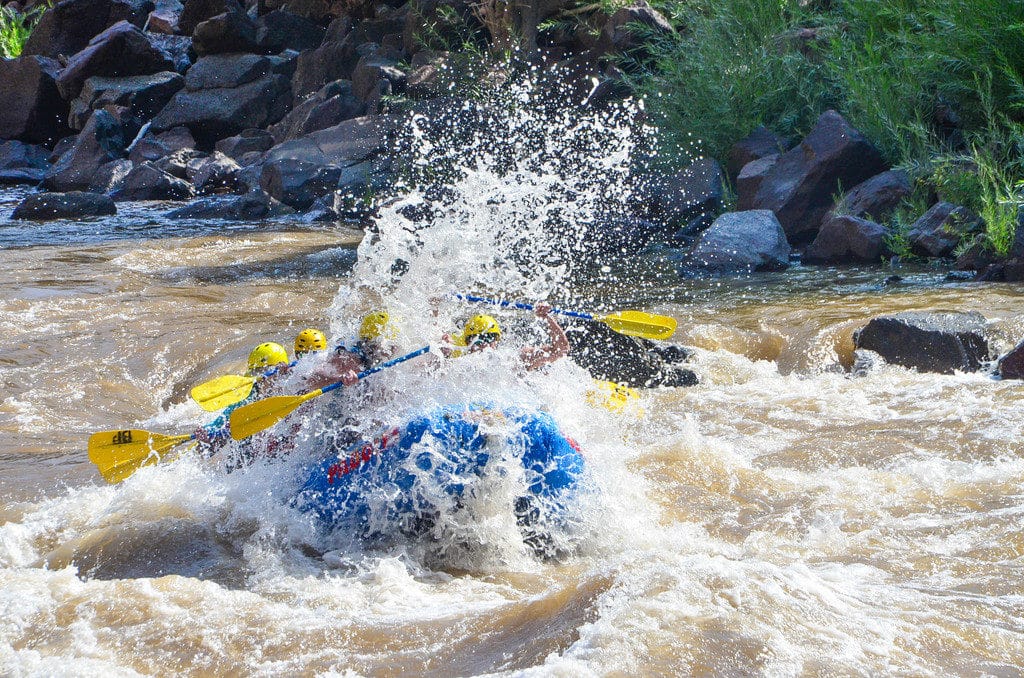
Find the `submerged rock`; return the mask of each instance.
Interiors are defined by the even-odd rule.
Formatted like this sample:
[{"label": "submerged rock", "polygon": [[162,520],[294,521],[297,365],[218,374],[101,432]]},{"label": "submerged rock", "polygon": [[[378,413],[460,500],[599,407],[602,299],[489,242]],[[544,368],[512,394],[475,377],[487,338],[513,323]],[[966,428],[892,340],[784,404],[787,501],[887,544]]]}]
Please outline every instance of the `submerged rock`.
[{"label": "submerged rock", "polygon": [[11,218],[17,220],[47,221],[61,219],[76,219],[99,216],[107,216],[116,214],[116,205],[107,195],[83,192],[68,192],[66,193],[39,193],[28,196],[16,207]]},{"label": "submerged rock", "polygon": [[292,214],[293,210],[277,201],[261,191],[255,190],[241,196],[230,196],[210,198],[197,200],[186,206],[173,211],[165,215],[170,219],[218,219],[236,221],[252,221]]},{"label": "submerged rock", "polygon": [[874,318],[864,327],[853,334],[855,348],[873,351],[890,363],[926,372],[950,374],[956,371],[969,372],[978,371],[982,363],[990,359],[989,346],[985,334],[986,320],[980,313],[956,313],[907,312],[894,315]]},{"label": "submerged rock", "polygon": [[997,371],[1000,377],[1004,379],[1024,379],[1024,340],[999,359],[997,366]]}]

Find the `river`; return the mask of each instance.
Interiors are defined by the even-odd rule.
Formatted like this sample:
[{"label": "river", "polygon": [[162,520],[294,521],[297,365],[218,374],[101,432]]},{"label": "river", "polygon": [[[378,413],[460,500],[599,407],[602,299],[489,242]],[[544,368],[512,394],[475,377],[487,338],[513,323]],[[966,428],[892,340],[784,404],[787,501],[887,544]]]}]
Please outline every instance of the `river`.
[{"label": "river", "polygon": [[[979,310],[988,318],[995,347],[1004,351],[1024,336],[1024,286],[946,282],[942,271],[926,267],[823,269],[798,266],[784,273],[713,281],[678,279],[665,264],[609,266],[570,284],[557,261],[537,269],[501,265],[488,229],[465,226],[495,220],[494,187],[500,185],[511,215],[521,208],[509,193],[537,188],[474,175],[460,188],[462,217],[416,233],[396,228],[398,210],[385,210],[372,237],[344,227],[288,222],[241,224],[170,222],[162,205],[122,204],[119,216],[91,222],[26,225],[6,221],[24,190],[0,192],[0,605],[0,674],[7,675],[870,675],[1018,675],[1024,663],[1024,543],[1020,528],[1024,514],[1024,399],[1019,384],[982,374],[934,375],[878,364],[853,366],[851,333],[870,317],[899,310]],[[85,453],[90,433],[133,426],[163,433],[189,432],[210,417],[187,399],[191,385],[242,368],[249,348],[263,340],[289,344],[299,329],[316,325],[342,341],[354,335],[360,314],[385,305],[400,319],[405,349],[431,343],[477,309],[441,296],[476,284],[534,302],[547,297],[604,311],[630,307],[677,318],[676,341],[693,348],[698,387],[646,391],[621,414],[585,402],[586,374],[566,360],[527,378],[508,368],[511,349],[493,359],[407,364],[367,378],[391,398],[374,415],[401,418],[427,405],[483,398],[547,409],[585,451],[589,494],[577,508],[575,533],[554,558],[540,558],[524,545],[508,505],[515,489],[499,476],[468,510],[445,517],[431,539],[400,536],[380,545],[325,531],[288,501],[315,446],[233,472],[193,455],[141,469],[120,485],[106,485]],[[496,312],[509,334],[532,327],[526,313]]]}]

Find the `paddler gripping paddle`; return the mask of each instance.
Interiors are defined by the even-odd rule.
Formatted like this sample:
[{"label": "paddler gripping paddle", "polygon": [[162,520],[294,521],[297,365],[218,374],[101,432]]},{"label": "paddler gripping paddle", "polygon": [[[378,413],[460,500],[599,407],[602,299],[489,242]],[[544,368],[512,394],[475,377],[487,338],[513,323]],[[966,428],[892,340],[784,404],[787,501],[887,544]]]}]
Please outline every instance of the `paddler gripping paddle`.
[{"label": "paddler gripping paddle", "polygon": [[[604,323],[617,332],[630,336],[662,340],[670,338],[675,331],[677,322],[673,317],[656,315],[634,310],[626,310],[604,316],[597,316],[586,313],[552,308],[551,312],[567,316]],[[454,294],[456,298],[466,301],[496,305],[530,311],[534,310],[534,305],[523,303],[492,299],[470,295]]]},{"label": "paddler gripping paddle", "polygon": [[[272,427],[304,403],[344,385],[342,381],[336,381],[322,388],[303,394],[292,396],[276,396],[263,399],[236,409],[230,413],[230,432],[233,439],[240,440]],[[424,354],[431,350],[428,345],[411,353],[388,361],[368,370],[359,373],[356,378],[361,379],[390,367]]]}]

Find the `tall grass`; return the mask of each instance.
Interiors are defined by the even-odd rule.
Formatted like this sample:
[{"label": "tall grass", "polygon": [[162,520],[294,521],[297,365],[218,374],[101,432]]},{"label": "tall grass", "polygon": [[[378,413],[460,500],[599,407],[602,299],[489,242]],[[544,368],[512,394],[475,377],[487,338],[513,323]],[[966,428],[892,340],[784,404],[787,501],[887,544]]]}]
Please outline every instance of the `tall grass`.
[{"label": "tall grass", "polygon": [[0,58],[12,59],[20,56],[24,45],[46,7],[24,13],[19,12],[9,7],[0,7]]}]

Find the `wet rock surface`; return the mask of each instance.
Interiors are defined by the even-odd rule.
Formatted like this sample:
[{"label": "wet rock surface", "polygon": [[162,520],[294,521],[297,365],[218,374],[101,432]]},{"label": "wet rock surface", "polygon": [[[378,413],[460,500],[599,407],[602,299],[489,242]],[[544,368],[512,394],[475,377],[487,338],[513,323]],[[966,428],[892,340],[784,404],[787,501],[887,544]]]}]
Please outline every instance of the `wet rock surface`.
[{"label": "wet rock surface", "polygon": [[855,348],[870,350],[884,358],[886,362],[926,372],[951,374],[955,371],[969,372],[978,371],[991,356],[985,332],[986,320],[980,313],[943,313],[908,312],[872,319],[867,325],[853,334]]}]

